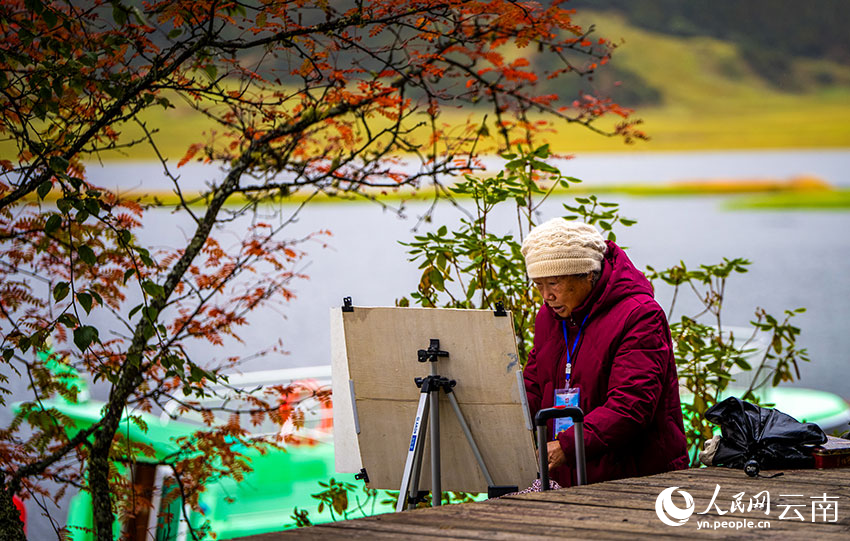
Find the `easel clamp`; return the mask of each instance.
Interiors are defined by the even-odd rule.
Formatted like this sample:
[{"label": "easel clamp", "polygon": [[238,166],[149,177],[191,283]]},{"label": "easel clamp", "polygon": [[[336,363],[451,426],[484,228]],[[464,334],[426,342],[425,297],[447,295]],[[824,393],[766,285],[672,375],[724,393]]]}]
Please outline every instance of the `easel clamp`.
[{"label": "easel clamp", "polygon": [[449,355],[447,351],[440,350],[439,339],[434,339],[430,339],[430,344],[427,350],[419,349],[417,357],[419,362],[437,362],[439,357],[448,357]]},{"label": "easel clamp", "polygon": [[431,375],[423,378],[417,376],[414,380],[417,386],[421,389],[420,393],[427,393],[433,391],[437,391],[441,389],[447,394],[451,393],[453,387],[458,383],[454,380],[449,380],[448,378],[435,375]]}]

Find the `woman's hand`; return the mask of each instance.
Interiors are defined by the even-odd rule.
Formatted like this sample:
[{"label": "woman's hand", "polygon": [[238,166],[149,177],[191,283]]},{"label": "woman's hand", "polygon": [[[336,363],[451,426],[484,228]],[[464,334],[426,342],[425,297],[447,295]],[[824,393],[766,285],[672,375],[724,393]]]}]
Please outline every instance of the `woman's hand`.
[{"label": "woman's hand", "polygon": [[548,458],[548,466],[550,473],[553,469],[563,465],[566,461],[566,457],[560,445],[559,441],[555,440],[555,441],[548,442],[547,446]]}]

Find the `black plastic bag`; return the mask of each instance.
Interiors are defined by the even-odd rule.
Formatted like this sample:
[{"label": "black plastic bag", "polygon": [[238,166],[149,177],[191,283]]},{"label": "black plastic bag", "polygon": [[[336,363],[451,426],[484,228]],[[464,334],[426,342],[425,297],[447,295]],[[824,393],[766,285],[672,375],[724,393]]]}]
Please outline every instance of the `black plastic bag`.
[{"label": "black plastic bag", "polygon": [[714,465],[745,469],[750,476],[758,474],[759,469],[812,468],[814,463],[811,453],[811,446],[819,445],[827,442],[827,437],[820,427],[813,423],[802,423],[790,416],[777,410],[760,407],[735,397],[730,397],[708,409],[705,415],[707,420],[721,427],[722,435],[712,461]]}]

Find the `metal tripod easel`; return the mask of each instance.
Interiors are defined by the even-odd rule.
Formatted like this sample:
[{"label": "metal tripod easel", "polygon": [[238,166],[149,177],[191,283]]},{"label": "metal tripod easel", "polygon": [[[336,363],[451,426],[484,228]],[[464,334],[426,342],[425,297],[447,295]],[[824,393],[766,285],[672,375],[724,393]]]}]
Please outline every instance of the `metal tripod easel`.
[{"label": "metal tripod easel", "polygon": [[420,397],[412,431],[397,504],[396,512],[414,508],[422,498],[419,489],[419,485],[425,442],[424,435],[430,418],[431,481],[432,495],[432,506],[440,506],[442,501],[440,455],[439,394],[442,390],[446,395],[451,405],[491,492],[505,488],[505,492],[516,491],[516,487],[496,487],[470,431],[453,392],[456,381],[437,375],[436,363],[440,357],[448,357],[448,352],[440,350],[439,339],[431,339],[428,350],[418,350],[417,361],[430,363],[430,375],[424,378],[415,378],[415,383],[420,389]]}]

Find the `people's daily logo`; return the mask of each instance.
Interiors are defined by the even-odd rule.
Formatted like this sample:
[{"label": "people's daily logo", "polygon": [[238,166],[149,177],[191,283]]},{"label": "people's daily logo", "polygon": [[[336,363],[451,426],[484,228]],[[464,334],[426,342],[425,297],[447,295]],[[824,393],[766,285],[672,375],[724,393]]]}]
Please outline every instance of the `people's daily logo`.
[{"label": "people's daily logo", "polygon": [[657,498],[655,508],[659,519],[664,523],[670,526],[680,526],[686,523],[689,518],[694,512],[695,508],[695,504],[691,495],[687,492],[680,490],[677,491],[684,499],[685,508],[678,507],[673,501],[673,493],[679,487],[670,487],[662,491]]},{"label": "people's daily logo", "polygon": [[[838,522],[840,497],[823,493],[812,496],[800,493],[794,494],[781,494],[773,498],[767,489],[748,496],[746,491],[732,489],[733,495],[725,497],[721,495],[721,486],[717,483],[710,501],[702,511],[695,511],[696,504],[691,494],[676,487],[667,488],[661,491],[656,500],[655,509],[659,520],[669,526],[675,527],[684,525],[695,514],[696,530],[711,529],[771,529],[770,517],[780,521],[821,522]],[[765,515],[766,519],[758,520],[761,513]],[[772,509],[776,517],[771,516]]]}]

